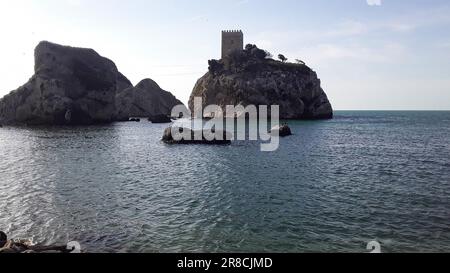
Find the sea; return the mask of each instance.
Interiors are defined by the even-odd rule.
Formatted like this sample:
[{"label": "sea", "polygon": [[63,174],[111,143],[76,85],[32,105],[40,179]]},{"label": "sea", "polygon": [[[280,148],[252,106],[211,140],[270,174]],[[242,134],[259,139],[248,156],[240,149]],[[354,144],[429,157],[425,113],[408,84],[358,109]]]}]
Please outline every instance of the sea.
[{"label": "sea", "polygon": [[370,240],[380,242],[383,252],[450,252],[450,112],[382,111],[336,111],[334,119],[321,121],[288,121],[294,135],[281,139],[279,149],[273,152],[261,152],[259,141],[236,141],[224,146],[194,145],[167,145],[160,140],[167,125],[144,121],[80,127],[0,127],[0,228],[12,238],[24,238],[45,244],[64,244],[70,241],[78,241],[85,252],[137,252],[152,253],[205,252],[224,253],[235,252],[270,253],[350,252],[364,253]]}]

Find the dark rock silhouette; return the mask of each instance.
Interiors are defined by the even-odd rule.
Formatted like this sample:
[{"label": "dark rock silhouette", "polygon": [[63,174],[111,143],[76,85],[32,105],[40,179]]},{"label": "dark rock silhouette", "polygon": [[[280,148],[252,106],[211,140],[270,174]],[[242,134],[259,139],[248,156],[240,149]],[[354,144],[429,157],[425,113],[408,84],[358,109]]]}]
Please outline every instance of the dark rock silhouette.
[{"label": "dark rock silhouette", "polygon": [[146,117],[151,114],[169,114],[168,109],[175,103],[181,103],[169,93],[160,89],[153,81],[146,79],[133,88],[130,81],[122,74],[118,70],[115,64],[110,60],[101,56],[92,49],[64,46],[44,41],[38,44],[35,50],[35,73],[25,85],[10,93],[0,100],[0,120],[1,124],[50,125],[76,125],[106,123],[118,120],[127,120],[131,117],[144,113]]},{"label": "dark rock silhouette", "polygon": [[64,246],[53,246],[35,245],[29,240],[9,240],[6,234],[2,231],[0,231],[0,254],[28,253],[69,253],[75,250],[70,248],[69,249],[68,245]]},{"label": "dark rock silhouette", "polygon": [[[197,144],[220,145],[224,145],[231,144],[231,138],[232,136],[228,133],[224,131],[209,131],[193,130],[186,128],[178,127],[174,127],[174,130],[178,130],[181,133],[188,135],[190,135],[190,139],[175,140],[172,134],[172,127],[170,127],[165,129],[163,136],[162,141],[168,144]],[[208,138],[205,136],[209,136]],[[207,140],[212,139],[214,140]]]},{"label": "dark rock silhouette", "polygon": [[101,56],[93,50],[63,46],[47,42],[42,42],[35,48],[35,73],[25,85],[5,96],[0,102],[0,116],[4,123],[41,124],[86,124],[110,122],[114,120],[115,108],[115,96],[118,89],[127,87],[132,85],[118,70],[113,62]]},{"label": "dark rock silhouette", "polygon": [[283,124],[283,125],[278,126],[271,129],[270,133],[273,134],[277,134],[281,137],[285,137],[293,135],[292,134],[292,132],[290,128],[287,124]]},{"label": "dark rock silhouette", "polygon": [[151,116],[147,119],[153,123],[157,124],[170,123],[172,122],[171,118],[167,115],[154,115],[156,116]]},{"label": "dark rock silhouette", "polygon": [[209,71],[201,78],[197,82],[194,88],[189,101],[189,108],[194,114],[194,97],[203,97],[203,106],[217,104],[225,111],[226,105],[240,105],[244,106],[251,105],[280,105],[280,119],[329,119],[333,117],[332,107],[325,93],[321,87],[321,83],[314,71],[302,63],[286,63],[267,58],[268,53],[252,45],[247,45],[245,50],[235,51],[221,60],[209,60]]}]

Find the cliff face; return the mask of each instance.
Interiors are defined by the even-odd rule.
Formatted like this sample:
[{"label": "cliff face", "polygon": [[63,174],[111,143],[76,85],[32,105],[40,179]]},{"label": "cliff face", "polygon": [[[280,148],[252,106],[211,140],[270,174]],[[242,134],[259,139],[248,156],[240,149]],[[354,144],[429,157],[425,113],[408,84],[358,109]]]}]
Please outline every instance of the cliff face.
[{"label": "cliff face", "polygon": [[213,104],[221,106],[224,112],[227,105],[280,105],[280,118],[285,119],[329,119],[333,117],[332,107],[325,93],[321,87],[321,83],[315,72],[303,64],[284,63],[266,58],[266,53],[255,46],[248,46],[242,51],[236,51],[219,61],[215,60],[209,61],[209,72],[197,81],[192,93],[189,103],[190,110],[194,113],[194,97],[201,97],[203,101],[203,107]]},{"label": "cliff face", "polygon": [[[49,125],[58,124],[66,124],[70,125],[104,123],[111,122],[118,119],[118,112],[117,105],[122,105],[121,97],[137,97],[138,101],[142,96],[146,97],[145,92],[149,92],[148,99],[153,101],[142,105],[142,113],[152,113],[161,110],[161,114],[171,114],[165,107],[160,107],[158,102],[166,99],[159,100],[159,94],[166,98],[166,94],[155,93],[152,88],[146,89],[145,83],[134,89],[129,80],[119,72],[115,64],[110,60],[101,56],[92,49],[77,48],[59,45],[47,42],[42,42],[35,48],[35,73],[27,83],[0,100],[0,123],[7,124]],[[120,116],[131,116],[136,112],[131,108],[129,110],[121,108]],[[123,94],[123,90],[129,90]]]},{"label": "cliff face", "polygon": [[115,96],[118,89],[129,87],[131,84],[123,75],[119,73],[114,63],[108,59],[102,57],[93,50],[69,47],[41,41],[35,50],[35,73],[26,84],[4,97],[0,102],[0,116],[4,123],[37,124],[88,124],[114,121],[115,107]]},{"label": "cliff face", "polygon": [[129,117],[152,117],[161,115],[164,116],[170,116],[173,107],[183,104],[179,100],[174,97],[171,93],[161,89],[157,83],[150,79],[145,79],[134,87],[130,87],[123,90],[118,93],[116,98],[117,120],[128,120]]}]

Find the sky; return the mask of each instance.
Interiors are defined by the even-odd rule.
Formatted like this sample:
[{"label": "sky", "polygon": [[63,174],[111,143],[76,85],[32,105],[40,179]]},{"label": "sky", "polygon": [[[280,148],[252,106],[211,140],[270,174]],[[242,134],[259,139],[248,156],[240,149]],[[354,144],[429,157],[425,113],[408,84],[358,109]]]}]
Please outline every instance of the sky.
[{"label": "sky", "polygon": [[1,33],[0,52],[0,97],[26,83],[33,73],[34,64],[33,51],[38,42],[44,40],[71,46],[93,48],[101,55],[114,61],[120,71],[135,84],[145,78],[152,78],[164,89],[172,92],[178,98],[186,104],[197,79],[207,73],[208,59],[220,59],[221,31],[239,29],[244,32],[244,44],[251,43],[269,51],[275,56],[281,53],[291,60],[300,59],[316,71],[335,110],[450,110],[450,0],[273,0],[45,0],[0,0],[0,29]]}]

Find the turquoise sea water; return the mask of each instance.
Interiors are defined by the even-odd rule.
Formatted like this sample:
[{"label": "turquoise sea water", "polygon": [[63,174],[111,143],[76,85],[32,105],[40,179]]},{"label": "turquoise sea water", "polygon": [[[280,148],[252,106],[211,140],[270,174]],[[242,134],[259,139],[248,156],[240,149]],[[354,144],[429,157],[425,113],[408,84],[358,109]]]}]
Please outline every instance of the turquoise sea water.
[{"label": "turquoise sea water", "polygon": [[154,125],[150,123],[117,123],[109,126],[32,128],[0,127],[0,228],[13,237],[32,238],[37,242],[60,243],[77,239],[86,251],[99,252],[364,252],[368,241],[379,240],[385,252],[450,252],[450,112],[342,112],[336,112],[336,118],[328,121],[291,121],[290,125],[295,135],[281,140],[280,150],[272,153],[261,153],[259,142],[240,141],[228,146],[170,146],[159,142],[166,125]]}]

